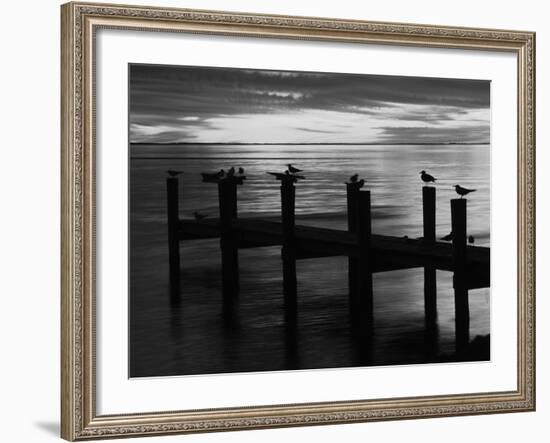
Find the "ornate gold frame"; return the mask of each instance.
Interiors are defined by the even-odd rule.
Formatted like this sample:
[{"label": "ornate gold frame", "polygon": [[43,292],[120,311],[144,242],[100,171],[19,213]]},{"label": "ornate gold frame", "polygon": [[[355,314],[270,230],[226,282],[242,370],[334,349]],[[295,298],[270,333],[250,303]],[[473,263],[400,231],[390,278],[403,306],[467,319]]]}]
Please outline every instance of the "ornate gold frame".
[{"label": "ornate gold frame", "polygon": [[[509,31],[297,17],[99,4],[71,3],[62,6],[62,130],[62,277],[61,435],[69,441],[100,438],[328,424],[534,410],[535,406],[535,34],[531,32]],[[95,412],[94,335],[95,258],[94,191],[94,73],[93,69],[94,31],[100,27],[214,34],[390,44],[452,48],[467,48],[514,52],[518,59],[518,369],[517,391],[357,401],[350,401],[138,414],[99,416]]]}]

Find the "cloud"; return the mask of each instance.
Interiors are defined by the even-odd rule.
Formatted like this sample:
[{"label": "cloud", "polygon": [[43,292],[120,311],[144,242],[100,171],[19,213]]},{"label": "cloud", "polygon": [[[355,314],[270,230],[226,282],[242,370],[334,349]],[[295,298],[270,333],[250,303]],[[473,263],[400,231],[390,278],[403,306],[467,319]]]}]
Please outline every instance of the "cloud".
[{"label": "cloud", "polygon": [[383,131],[380,136],[380,140],[386,143],[408,143],[412,144],[417,143],[489,143],[490,139],[489,127],[486,124],[481,126],[465,127],[434,127],[430,126],[414,127],[387,127],[379,128]]},{"label": "cloud", "polygon": [[[346,141],[346,131],[342,128],[347,116],[354,121],[362,116],[378,122],[380,127],[386,127],[388,119],[405,123],[426,122],[439,125],[460,120],[467,122],[470,115],[488,113],[490,97],[489,81],[389,76],[277,71],[224,68],[141,65],[130,65],[130,140],[147,138],[146,131],[137,129],[139,125],[163,127],[179,139],[189,136],[190,140],[214,141],[210,138],[222,128],[230,138],[245,141],[274,141],[270,140],[252,140],[250,135],[256,131],[248,128],[245,121],[236,126],[232,134],[228,125],[237,123],[237,118],[257,115],[259,121],[268,122],[268,116],[285,115],[299,116],[301,127],[289,126],[275,133],[267,127],[263,134],[284,140],[291,141],[305,132],[338,136],[330,139]],[[338,113],[340,128],[333,121],[319,118],[319,112],[334,115]],[[150,133],[149,140],[156,143],[160,132]]]},{"label": "cloud", "polygon": [[185,121],[199,121],[200,119],[199,117],[195,116],[187,116],[183,117],[179,117],[178,120]]},{"label": "cloud", "polygon": [[329,134],[333,134],[338,133],[341,131],[333,130],[327,130],[315,129],[299,127],[297,127],[293,129],[295,129],[299,131],[310,132],[314,133]]}]

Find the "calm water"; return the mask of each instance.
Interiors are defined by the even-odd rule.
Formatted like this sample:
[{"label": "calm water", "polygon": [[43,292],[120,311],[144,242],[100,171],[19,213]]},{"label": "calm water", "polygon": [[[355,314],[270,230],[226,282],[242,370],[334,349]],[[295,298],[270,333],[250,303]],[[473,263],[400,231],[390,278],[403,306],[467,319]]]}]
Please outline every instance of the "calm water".
[{"label": "calm water", "polygon": [[[468,233],[474,236],[476,245],[489,246],[490,206],[490,149],[489,145],[393,146],[251,146],[132,146],[131,151],[131,320],[131,376],[145,376],[339,367],[366,365],[406,364],[452,360],[454,352],[454,308],[451,273],[438,271],[438,345],[427,350],[424,330],[423,269],[379,273],[374,276],[375,320],[372,352],[366,358],[361,344],[351,339],[348,316],[347,259],[343,257],[303,260],[298,262],[298,328],[290,344],[284,321],[280,247],[240,250],[241,284],[237,323],[231,328],[224,327],[221,314],[220,255],[218,239],[181,242],[182,272],[182,291],[180,304],[172,304],[169,297],[166,230],[165,171],[169,168],[182,169],[186,172],[180,179],[180,218],[191,218],[194,210],[217,218],[217,186],[201,182],[200,173],[242,165],[249,180],[238,188],[239,216],[278,219],[280,207],[279,183],[265,171],[283,171],[289,162],[304,170],[307,179],[298,183],[296,193],[297,223],[346,229],[346,202],[344,181],[354,172],[365,178],[371,193],[374,233],[414,237],[422,236],[421,183],[418,172],[423,168],[437,177],[437,236],[442,237],[450,232],[450,199],[456,196],[451,186],[455,184],[478,189],[468,200]],[[471,338],[490,333],[490,308],[489,289],[470,291]]]}]

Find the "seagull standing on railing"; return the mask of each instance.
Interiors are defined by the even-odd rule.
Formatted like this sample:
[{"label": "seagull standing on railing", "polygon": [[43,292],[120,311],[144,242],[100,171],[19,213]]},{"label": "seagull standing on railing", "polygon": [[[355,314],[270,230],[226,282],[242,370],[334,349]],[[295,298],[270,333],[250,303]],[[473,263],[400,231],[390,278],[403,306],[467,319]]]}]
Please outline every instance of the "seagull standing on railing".
[{"label": "seagull standing on railing", "polygon": [[423,170],[420,172],[421,176],[421,180],[426,183],[435,183],[435,182],[437,179],[431,175],[427,173]]},{"label": "seagull standing on railing", "polygon": [[462,187],[459,185],[455,185],[454,187],[457,194],[460,195],[460,198],[472,192],[474,192],[477,190],[475,189],[470,189]]},{"label": "seagull standing on railing", "polygon": [[358,190],[362,188],[366,182],[364,179],[362,179],[358,180],[358,174],[355,174],[350,177],[348,182],[344,183],[349,186],[353,189]]},{"label": "seagull standing on railing", "polygon": [[304,172],[300,169],[296,168],[291,165],[293,164],[288,164],[287,167],[288,167],[288,171],[293,174],[299,173],[300,172]]},{"label": "seagull standing on railing", "polygon": [[238,173],[239,175],[243,175],[245,171],[243,171],[245,170],[241,167],[238,168]]}]

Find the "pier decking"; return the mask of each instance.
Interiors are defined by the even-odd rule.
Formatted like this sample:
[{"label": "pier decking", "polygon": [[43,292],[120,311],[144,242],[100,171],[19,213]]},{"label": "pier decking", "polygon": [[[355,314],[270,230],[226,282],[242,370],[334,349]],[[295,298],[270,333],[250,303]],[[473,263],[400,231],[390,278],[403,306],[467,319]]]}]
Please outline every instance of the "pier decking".
[{"label": "pier decking", "polygon": [[[453,248],[451,243],[437,242],[426,244],[421,238],[419,240],[372,234],[370,247],[374,263],[372,272],[382,272],[428,266],[433,266],[438,270],[453,271]],[[337,256],[359,257],[359,247],[354,233],[342,230],[295,225],[296,259],[304,259]],[[233,226],[239,249],[283,245],[283,238],[280,222],[251,218],[241,218],[234,221]],[[468,245],[466,254],[467,282],[468,290],[489,286],[489,266],[490,248]],[[216,219],[180,220],[178,226],[178,237],[180,241],[213,238],[220,238],[220,220]]]}]

